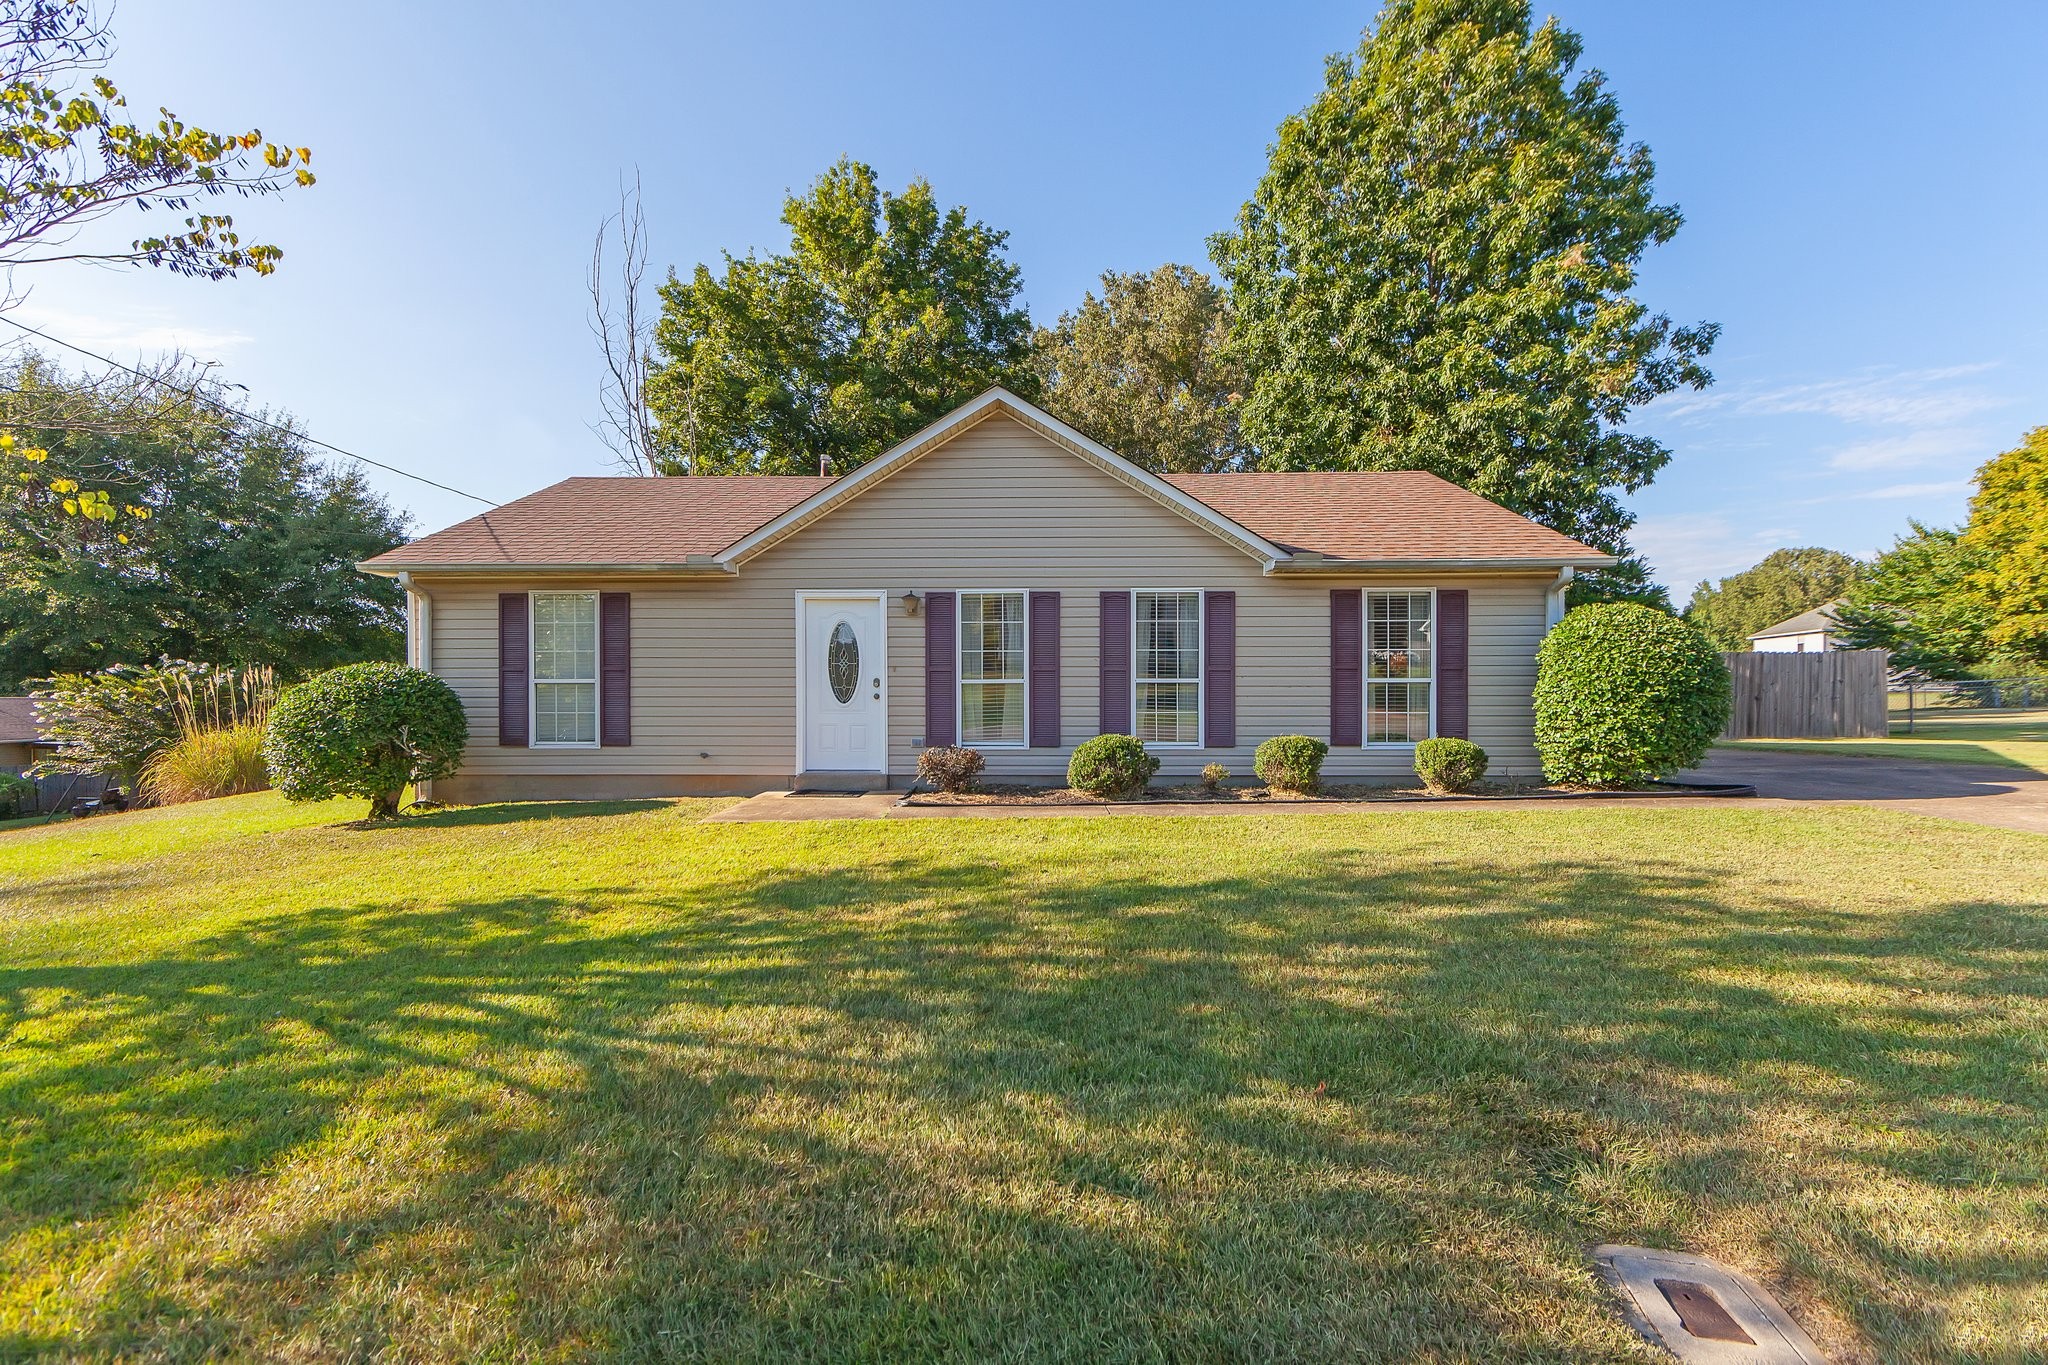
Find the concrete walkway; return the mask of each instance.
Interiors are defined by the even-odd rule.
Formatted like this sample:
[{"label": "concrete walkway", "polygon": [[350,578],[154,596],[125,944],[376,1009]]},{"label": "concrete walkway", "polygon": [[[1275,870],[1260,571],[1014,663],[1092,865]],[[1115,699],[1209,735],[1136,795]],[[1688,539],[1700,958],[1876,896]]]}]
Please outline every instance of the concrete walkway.
[{"label": "concrete walkway", "polygon": [[1793,804],[1854,803],[2031,832],[2048,833],[2048,776],[2021,769],[1877,758],[1716,749],[1690,779],[1755,786],[1756,798],[1530,799],[1513,802],[1160,802],[1059,806],[901,806],[902,792],[856,794],[765,793],[708,817],[712,822],[779,822],[834,819],[1081,818],[1367,813],[1383,816],[1422,809],[1475,811],[1574,805],[1616,806],[1711,805],[1771,806]]}]

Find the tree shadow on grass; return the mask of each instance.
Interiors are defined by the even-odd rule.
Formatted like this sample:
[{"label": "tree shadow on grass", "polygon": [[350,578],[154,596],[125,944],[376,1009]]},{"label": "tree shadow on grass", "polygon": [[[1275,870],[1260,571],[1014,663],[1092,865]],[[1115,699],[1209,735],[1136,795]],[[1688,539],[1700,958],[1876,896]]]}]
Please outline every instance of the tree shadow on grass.
[{"label": "tree shadow on grass", "polygon": [[513,802],[439,808],[405,815],[397,820],[360,824],[359,828],[378,831],[433,830],[620,815],[661,809],[676,804],[672,801],[655,799],[627,799],[608,801],[551,801]]},{"label": "tree shadow on grass", "polygon": [[[156,960],[105,966],[0,967],[12,1059],[0,1066],[0,1114],[16,1172],[0,1222],[0,1267],[78,1224],[142,1231],[68,1339],[17,1328],[0,1353],[265,1354],[287,1339],[342,1353],[453,1357],[575,1344],[632,1357],[1145,1359],[1259,1355],[1641,1359],[1585,1274],[1561,1272],[1591,1240],[1684,1241],[1697,1201],[1765,1205],[1784,1193],[1756,1163],[1749,1126],[1796,1072],[1829,1098],[1925,1131],[1940,1159],[1877,1143],[1837,1159],[1895,1182],[2013,1181],[2044,1112],[2040,1045],[2007,1015],[2048,992],[2040,906],[1973,902],[1888,918],[1725,894],[1708,875],[1621,873],[1593,861],[1393,867],[1339,852],[1309,868],[1213,878],[1113,871],[1021,879],[999,863],[895,854],[819,871],[737,866],[669,891],[622,883],[426,907],[344,903],[255,921]],[[1838,1313],[1887,1339],[1941,1340],[1937,1315],[1877,1299],[1848,1272],[1823,1285]],[[1929,1286],[1997,1279],[2010,1263],[1904,1254],[1858,1223],[1864,1255]],[[1902,994],[1936,968],[1944,975],[1940,1006]]]}]

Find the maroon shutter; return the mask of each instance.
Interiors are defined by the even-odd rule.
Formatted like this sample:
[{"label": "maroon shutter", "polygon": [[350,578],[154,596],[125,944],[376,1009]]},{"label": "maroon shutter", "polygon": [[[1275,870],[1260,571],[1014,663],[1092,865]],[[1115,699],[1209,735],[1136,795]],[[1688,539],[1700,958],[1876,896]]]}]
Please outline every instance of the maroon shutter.
[{"label": "maroon shutter", "polygon": [[601,593],[599,600],[599,634],[601,746],[606,747],[626,747],[631,745],[631,650],[630,639],[631,595],[627,593]]},{"label": "maroon shutter", "polygon": [[529,742],[529,599],[526,593],[504,593],[499,595],[499,676],[498,701],[499,745],[511,747],[526,747]]},{"label": "maroon shutter", "polygon": [[1435,735],[1456,738],[1469,738],[1469,594],[1467,590],[1439,590],[1436,595],[1436,639],[1437,719]]},{"label": "maroon shutter", "polygon": [[958,649],[957,596],[950,592],[930,592],[925,595],[925,744],[929,747],[946,747],[956,744],[957,726],[957,700],[956,673]]},{"label": "maroon shutter", "polygon": [[1132,598],[1130,592],[1102,592],[1099,599],[1099,701],[1098,732],[1105,734],[1132,734],[1131,643]]},{"label": "maroon shutter", "polygon": [[1235,593],[1231,591],[1210,591],[1204,597],[1205,614],[1203,650],[1204,662],[1204,744],[1211,748],[1228,748],[1236,745],[1235,709],[1236,689]]},{"label": "maroon shutter", "polygon": [[1031,592],[1028,597],[1029,663],[1029,746],[1035,748],[1058,748],[1061,742],[1061,680],[1060,657],[1061,595],[1057,592]]},{"label": "maroon shutter", "polygon": [[1362,591],[1357,589],[1333,589],[1330,594],[1330,741],[1333,746],[1360,746],[1363,741],[1363,642]]}]

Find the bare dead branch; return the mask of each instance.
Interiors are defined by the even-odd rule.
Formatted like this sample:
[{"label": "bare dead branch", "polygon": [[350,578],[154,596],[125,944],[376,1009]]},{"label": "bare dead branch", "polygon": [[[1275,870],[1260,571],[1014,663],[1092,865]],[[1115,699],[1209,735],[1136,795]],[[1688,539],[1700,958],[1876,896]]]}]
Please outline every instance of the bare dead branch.
[{"label": "bare dead branch", "polygon": [[[638,170],[630,187],[621,182],[619,212],[606,218],[596,234],[588,282],[592,305],[590,323],[604,367],[599,390],[604,417],[595,429],[622,468],[637,474],[653,475],[662,472],[656,459],[652,419],[645,399],[652,327],[641,311],[641,296],[648,249]],[[615,276],[607,273],[606,240],[615,232],[618,250]]]}]

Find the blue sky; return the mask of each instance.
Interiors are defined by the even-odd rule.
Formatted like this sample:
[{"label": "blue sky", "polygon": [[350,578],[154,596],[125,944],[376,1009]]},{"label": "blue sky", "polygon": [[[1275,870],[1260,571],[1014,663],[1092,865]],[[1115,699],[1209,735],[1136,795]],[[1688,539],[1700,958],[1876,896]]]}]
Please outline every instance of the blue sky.
[{"label": "blue sky", "polygon": [[[1033,315],[1048,321],[1108,269],[1206,261],[1205,236],[1228,223],[1259,175],[1274,126],[1317,91],[1324,54],[1353,46],[1374,7],[1331,4],[740,5],[202,4],[156,0],[117,12],[121,49],[110,72],[141,110],[163,103],[206,127],[250,127],[315,150],[316,189],[237,209],[244,233],[287,249],[275,277],[212,285],[140,271],[46,267],[16,318],[125,358],[180,344],[327,440],[499,500],[609,464],[595,436],[598,370],[583,291],[591,238],[626,172],[643,177],[656,269],[783,242],[779,203],[843,153],[869,161],[892,187],[918,175],[1009,237]],[[1674,317],[1722,322],[1714,389],[1661,402],[1638,419],[1676,451],[1657,484],[1636,498],[1638,542],[1682,602],[1697,578],[1737,571],[1779,544],[1820,544],[1863,554],[1887,544],[1909,519],[1960,520],[1972,469],[2048,418],[2048,275],[2041,243],[2048,202],[2037,80],[2048,48],[2048,4],[1557,2],[1546,9],[1585,37],[1586,61],[1609,75],[1631,128],[1657,155],[1660,197],[1684,208],[1688,226],[1647,261],[1643,296]],[[374,480],[429,530],[477,510],[462,500],[377,473]]]}]

